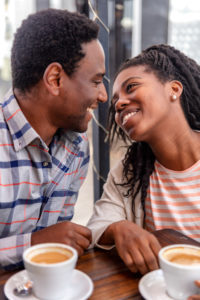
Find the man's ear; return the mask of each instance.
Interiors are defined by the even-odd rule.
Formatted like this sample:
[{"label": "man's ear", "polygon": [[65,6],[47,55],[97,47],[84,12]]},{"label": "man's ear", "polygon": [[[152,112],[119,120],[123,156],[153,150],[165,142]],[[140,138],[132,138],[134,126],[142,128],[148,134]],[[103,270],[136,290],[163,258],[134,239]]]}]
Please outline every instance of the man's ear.
[{"label": "man's ear", "polygon": [[173,80],[170,82],[171,90],[171,98],[172,100],[179,99],[180,99],[181,95],[183,91],[183,87],[181,82],[177,80]]},{"label": "man's ear", "polygon": [[43,77],[43,81],[46,87],[51,94],[55,96],[59,95],[60,89],[60,82],[62,70],[62,68],[61,64],[54,62],[50,64],[49,64],[44,73]]}]

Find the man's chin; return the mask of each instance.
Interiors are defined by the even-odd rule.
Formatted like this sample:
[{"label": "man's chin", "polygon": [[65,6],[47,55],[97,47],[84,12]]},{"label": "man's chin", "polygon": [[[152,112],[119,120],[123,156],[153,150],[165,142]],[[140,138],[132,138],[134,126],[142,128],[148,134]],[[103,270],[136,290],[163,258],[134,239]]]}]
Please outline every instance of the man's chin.
[{"label": "man's chin", "polygon": [[72,131],[79,133],[85,133],[83,132],[87,131],[88,127],[88,124],[87,126],[80,128],[75,129]]}]

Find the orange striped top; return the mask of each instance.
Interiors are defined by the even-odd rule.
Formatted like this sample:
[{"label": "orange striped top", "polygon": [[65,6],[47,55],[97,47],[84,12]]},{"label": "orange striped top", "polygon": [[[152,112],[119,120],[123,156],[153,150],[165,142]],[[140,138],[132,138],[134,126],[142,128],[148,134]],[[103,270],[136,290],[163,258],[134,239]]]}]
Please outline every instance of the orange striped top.
[{"label": "orange striped top", "polygon": [[196,240],[200,241],[200,160],[189,168],[183,171],[174,171],[166,168],[156,161],[155,164],[155,169],[150,177],[150,181],[145,206],[146,211],[145,226],[148,231],[158,230],[165,228],[171,228],[179,231]]}]

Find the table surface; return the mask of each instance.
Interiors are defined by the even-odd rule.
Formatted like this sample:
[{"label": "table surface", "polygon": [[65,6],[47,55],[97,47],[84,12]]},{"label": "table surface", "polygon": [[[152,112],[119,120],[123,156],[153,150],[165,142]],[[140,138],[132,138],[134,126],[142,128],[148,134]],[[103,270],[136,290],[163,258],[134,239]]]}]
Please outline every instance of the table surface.
[{"label": "table surface", "polygon": [[[84,272],[90,276],[94,283],[94,291],[92,295],[89,299],[92,300],[98,300],[102,299],[107,300],[126,300],[130,299],[135,300],[139,300],[143,299],[140,294],[138,290],[138,283],[141,277],[141,274],[134,274],[130,272],[119,257],[114,247],[114,249],[107,251],[99,249],[93,249],[88,251],[83,255],[79,259],[76,268]],[[161,245],[164,246],[172,244],[188,244],[200,246],[200,243],[197,242],[185,236],[178,232],[171,229],[165,229],[154,232],[154,234],[158,239]],[[6,300],[6,297],[4,296],[3,289],[6,280],[16,272],[7,272],[0,269],[0,300]]]}]

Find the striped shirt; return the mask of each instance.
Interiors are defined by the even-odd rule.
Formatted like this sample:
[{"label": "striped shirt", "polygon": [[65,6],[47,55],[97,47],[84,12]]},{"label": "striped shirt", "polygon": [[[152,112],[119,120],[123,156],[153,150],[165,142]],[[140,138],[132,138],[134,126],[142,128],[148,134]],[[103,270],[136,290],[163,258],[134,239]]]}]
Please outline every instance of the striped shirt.
[{"label": "striped shirt", "polygon": [[21,264],[22,257],[22,253],[26,248],[30,246],[31,238],[31,233],[38,230],[62,221],[70,220],[73,216],[74,206],[77,198],[78,192],[85,178],[87,172],[89,160],[89,147],[86,135],[63,130],[59,130],[48,147],[31,126],[22,112],[13,94],[9,92],[0,104],[0,265],[5,268],[16,267]]},{"label": "striped shirt", "polygon": [[166,228],[171,228],[181,232],[194,239],[200,242],[200,160],[191,167],[183,171],[176,171],[170,170],[164,167],[159,163],[155,161],[155,169],[150,178],[150,183],[145,204],[146,212],[146,217],[145,221],[146,229],[150,231]]}]

